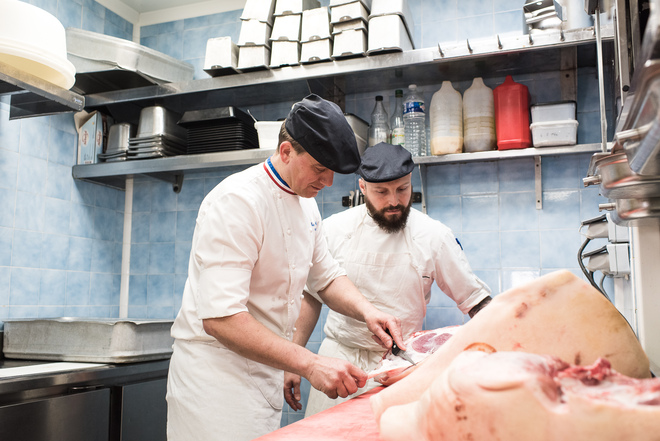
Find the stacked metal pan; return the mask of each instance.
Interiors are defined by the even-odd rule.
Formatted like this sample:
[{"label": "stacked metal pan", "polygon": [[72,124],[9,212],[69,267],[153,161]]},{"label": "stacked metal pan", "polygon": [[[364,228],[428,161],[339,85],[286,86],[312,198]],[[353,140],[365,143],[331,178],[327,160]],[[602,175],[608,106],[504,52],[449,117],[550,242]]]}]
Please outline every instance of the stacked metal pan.
[{"label": "stacked metal pan", "polygon": [[248,114],[233,106],[223,107],[185,112],[178,125],[188,130],[187,154],[195,154],[234,150],[259,148],[258,135],[254,123],[254,119]]},{"label": "stacked metal pan", "polygon": [[187,134],[185,128],[177,125],[179,115],[160,106],[152,106],[142,109],[139,120],[137,136],[129,139],[129,144],[127,154],[128,159],[145,159],[186,154]]}]

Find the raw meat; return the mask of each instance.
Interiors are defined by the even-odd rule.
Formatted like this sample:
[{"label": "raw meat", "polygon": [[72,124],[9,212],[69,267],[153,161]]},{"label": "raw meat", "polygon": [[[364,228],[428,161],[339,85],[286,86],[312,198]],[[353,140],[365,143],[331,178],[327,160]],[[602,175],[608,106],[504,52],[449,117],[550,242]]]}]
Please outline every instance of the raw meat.
[{"label": "raw meat", "polygon": [[491,346],[498,351],[517,351],[552,355],[576,365],[589,365],[601,357],[608,359],[616,371],[633,378],[646,378],[650,376],[648,359],[628,324],[612,304],[590,285],[568,271],[557,271],[544,276],[532,282],[497,295],[492,302],[466,324],[460,327],[448,341],[404,378],[373,397],[371,403],[377,420],[388,407],[417,400],[435,379],[439,377],[454,358],[472,343],[483,343]]},{"label": "raw meat", "polygon": [[619,441],[624,440],[647,441],[660,439],[660,379],[635,379],[621,375],[611,370],[608,360],[599,359],[590,367],[571,366],[556,357],[518,352],[500,352],[489,354],[481,352],[467,351],[458,355],[420,400],[409,404],[391,407],[383,415],[380,425],[380,436],[383,441],[410,439],[422,441],[492,441],[567,441]]},{"label": "raw meat", "polygon": [[[404,342],[407,354],[411,357],[414,362],[418,364],[422,362],[445,343],[461,326],[449,326],[432,330],[426,330],[415,332]],[[412,365],[407,361],[400,357],[392,354],[391,350],[386,352],[381,360],[369,374],[369,378],[374,378],[375,381],[387,386],[393,384],[406,376],[411,372]]]}]

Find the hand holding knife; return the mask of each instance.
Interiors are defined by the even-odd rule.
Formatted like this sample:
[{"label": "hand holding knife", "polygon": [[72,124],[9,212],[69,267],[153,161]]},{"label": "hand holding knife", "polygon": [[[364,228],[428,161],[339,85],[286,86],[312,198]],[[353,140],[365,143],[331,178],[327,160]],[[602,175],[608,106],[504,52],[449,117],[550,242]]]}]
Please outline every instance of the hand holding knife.
[{"label": "hand holding knife", "polygon": [[[406,351],[402,350],[397,346],[396,342],[392,339],[392,347],[391,349],[393,354],[402,358],[407,361],[413,365],[417,365],[407,353]],[[391,337],[392,337],[391,333],[390,333],[389,329],[386,329],[387,334]]]}]

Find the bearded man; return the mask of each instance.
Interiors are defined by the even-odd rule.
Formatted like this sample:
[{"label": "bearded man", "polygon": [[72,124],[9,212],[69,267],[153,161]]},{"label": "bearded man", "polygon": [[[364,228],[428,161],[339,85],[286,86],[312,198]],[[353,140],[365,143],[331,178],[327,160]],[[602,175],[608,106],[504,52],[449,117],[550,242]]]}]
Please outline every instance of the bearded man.
[{"label": "bearded man", "polygon": [[[473,273],[460,244],[447,226],[412,208],[412,189],[411,176],[414,166],[411,154],[401,146],[381,143],[367,149],[358,168],[360,190],[366,203],[334,215],[323,221],[324,230],[331,254],[346,271],[349,278],[375,307],[400,319],[404,339],[422,329],[427,306],[431,297],[431,288],[434,281],[444,294],[453,300],[464,314],[474,315],[491,300],[489,287]],[[323,330],[326,336],[319,350],[319,355],[344,359],[368,372],[380,361],[384,352],[378,341],[362,322],[330,310]],[[316,324],[322,305],[316,293],[305,292],[300,316],[296,324],[293,342],[305,346]],[[372,380],[352,395],[343,399],[332,399],[312,389],[307,402],[306,417],[324,410],[379,385]],[[285,400],[295,410],[302,410],[299,376],[286,372],[284,390]]]}]

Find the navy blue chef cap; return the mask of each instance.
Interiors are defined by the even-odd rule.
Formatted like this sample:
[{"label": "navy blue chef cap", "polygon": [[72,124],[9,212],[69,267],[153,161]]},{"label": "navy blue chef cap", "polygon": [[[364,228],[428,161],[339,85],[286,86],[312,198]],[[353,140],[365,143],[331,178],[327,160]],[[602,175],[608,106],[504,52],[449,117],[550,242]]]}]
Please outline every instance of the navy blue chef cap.
[{"label": "navy blue chef cap", "polygon": [[310,95],[294,105],[285,122],[285,127],[288,133],[317,161],[322,165],[336,172],[344,174],[354,173],[360,165],[360,158],[354,133],[339,106],[314,94]]},{"label": "navy blue chef cap", "polygon": [[359,175],[367,182],[386,182],[395,180],[407,175],[412,172],[414,165],[411,153],[401,146],[382,142],[371,147],[367,148],[362,157],[362,161],[358,171]]}]

